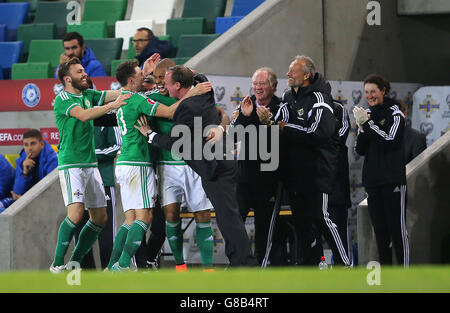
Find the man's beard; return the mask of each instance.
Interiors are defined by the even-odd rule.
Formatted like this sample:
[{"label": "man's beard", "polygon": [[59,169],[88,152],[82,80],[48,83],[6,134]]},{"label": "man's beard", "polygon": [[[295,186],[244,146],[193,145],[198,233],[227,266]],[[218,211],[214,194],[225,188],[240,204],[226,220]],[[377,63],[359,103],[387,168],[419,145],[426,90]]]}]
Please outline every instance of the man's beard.
[{"label": "man's beard", "polygon": [[72,78],[72,86],[77,89],[81,91],[85,90],[89,88],[89,85],[87,81],[83,82],[82,79],[76,80],[78,79]]}]

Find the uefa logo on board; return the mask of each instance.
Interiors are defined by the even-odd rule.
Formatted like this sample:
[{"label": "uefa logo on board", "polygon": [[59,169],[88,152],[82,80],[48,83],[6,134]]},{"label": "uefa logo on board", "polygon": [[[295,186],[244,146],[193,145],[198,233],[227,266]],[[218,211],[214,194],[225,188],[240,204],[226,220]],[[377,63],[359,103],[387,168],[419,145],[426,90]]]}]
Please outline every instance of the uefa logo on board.
[{"label": "uefa logo on board", "polygon": [[25,86],[22,91],[22,98],[25,105],[29,107],[34,107],[39,103],[40,99],[40,91],[38,87],[34,84],[30,83],[26,85]]}]

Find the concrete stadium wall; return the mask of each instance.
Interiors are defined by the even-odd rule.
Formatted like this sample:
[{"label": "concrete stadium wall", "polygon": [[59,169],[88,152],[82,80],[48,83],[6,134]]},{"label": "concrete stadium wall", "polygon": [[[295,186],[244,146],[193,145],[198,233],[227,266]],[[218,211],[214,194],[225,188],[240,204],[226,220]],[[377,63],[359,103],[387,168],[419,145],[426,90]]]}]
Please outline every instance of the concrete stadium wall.
[{"label": "concrete stadium wall", "polygon": [[[254,70],[263,66],[271,66],[279,77],[284,77],[289,65],[295,54],[304,54],[313,56],[320,71],[323,71],[323,47],[322,2],[315,0],[266,0],[242,20],[187,62],[186,66],[208,74],[246,76],[251,76]],[[302,29],[308,29],[308,32],[301,32]]]},{"label": "concrete stadium wall", "polygon": [[366,7],[368,1],[354,0],[266,0],[265,2],[211,44],[188,61],[186,65],[208,74],[251,76],[256,68],[266,65],[272,67],[279,77],[285,77],[289,64],[295,54],[305,54],[311,56],[316,62],[319,70],[330,80],[359,81],[372,72],[382,73],[391,81],[421,83],[425,85],[443,85],[450,84],[450,77],[445,69],[450,67],[450,59],[447,53],[450,49],[450,41],[442,40],[450,35],[450,21],[449,14],[426,16],[401,16],[397,14],[397,1],[387,0],[380,0],[381,25],[368,26],[366,19],[369,11]]},{"label": "concrete stadium wall", "polygon": [[[407,201],[406,220],[410,249],[410,264],[431,264],[450,263],[450,198],[448,184],[448,180],[450,176],[450,132],[447,132],[406,166],[407,179]],[[357,212],[357,232],[359,265],[364,266],[369,262],[378,260],[378,252],[372,225],[367,207],[367,203],[365,199],[359,206]]]},{"label": "concrete stadium wall", "polygon": [[[53,260],[59,226],[68,213],[64,203],[58,176],[58,170],[55,169],[14,203],[10,207],[0,214],[0,271],[17,270],[47,270]],[[116,215],[119,227],[124,219],[120,198],[120,189],[116,188]],[[97,243],[93,249],[96,265],[100,266]],[[70,256],[73,246],[73,240],[69,247],[66,257]]]}]

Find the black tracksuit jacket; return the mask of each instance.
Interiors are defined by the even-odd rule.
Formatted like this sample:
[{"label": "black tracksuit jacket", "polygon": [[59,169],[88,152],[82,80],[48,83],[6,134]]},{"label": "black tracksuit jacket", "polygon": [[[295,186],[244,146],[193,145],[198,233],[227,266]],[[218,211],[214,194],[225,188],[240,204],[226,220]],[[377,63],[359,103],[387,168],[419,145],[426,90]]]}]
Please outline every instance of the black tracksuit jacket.
[{"label": "black tracksuit jacket", "polygon": [[[232,127],[239,125],[246,127],[250,125],[255,125],[257,128],[257,138],[252,138],[258,142],[250,145],[248,133],[245,136],[245,147],[241,147],[241,151],[246,155],[240,157],[238,164],[238,181],[255,184],[271,184],[278,179],[278,171],[268,172],[261,172],[260,167],[261,163],[266,161],[261,160],[259,153],[259,141],[260,131],[266,131],[267,145],[268,151],[272,151],[271,137],[270,132],[270,127],[279,127],[275,125],[279,121],[283,121],[288,122],[289,118],[289,110],[285,104],[281,103],[281,99],[274,95],[271,100],[268,106],[270,110],[271,115],[270,119],[273,126],[263,126],[260,130],[259,126],[264,125],[260,121],[256,111],[257,105],[255,96],[250,97],[253,103],[253,110],[250,116],[244,116],[241,112],[240,106],[238,109],[240,113],[236,119],[231,122]],[[256,160],[250,160],[250,146],[258,147]]]},{"label": "black tracksuit jacket", "polygon": [[334,106],[331,95],[331,85],[317,72],[311,84],[306,87],[300,87],[296,94],[293,88],[283,93],[282,102],[287,102],[291,112],[290,123],[285,126],[282,134],[287,142],[286,161],[283,166],[287,181],[306,191],[316,191],[328,193],[332,191],[337,168],[338,154],[338,141],[337,122],[333,111]]},{"label": "black tracksuit jacket", "polygon": [[403,113],[400,111],[398,103],[388,97],[384,97],[383,104],[370,107],[367,111],[370,115],[370,119],[362,125],[364,132],[359,132],[356,143],[355,149],[357,153],[365,157],[362,174],[362,183],[364,187],[376,187],[389,184],[399,184],[403,185],[406,184],[406,174],[403,144],[403,135],[405,127],[405,121]]}]

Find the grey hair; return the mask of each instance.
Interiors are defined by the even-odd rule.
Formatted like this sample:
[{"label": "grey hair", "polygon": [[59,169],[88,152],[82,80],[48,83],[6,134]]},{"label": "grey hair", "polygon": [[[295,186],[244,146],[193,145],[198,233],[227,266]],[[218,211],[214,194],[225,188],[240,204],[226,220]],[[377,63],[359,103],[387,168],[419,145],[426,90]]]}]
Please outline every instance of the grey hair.
[{"label": "grey hair", "polygon": [[308,79],[312,80],[314,77],[316,73],[316,68],[314,62],[310,57],[302,55],[296,55],[294,59],[294,61],[298,62],[299,61],[303,61],[304,63],[303,70],[304,74],[310,73],[310,78]]},{"label": "grey hair", "polygon": [[277,76],[273,70],[272,68],[268,67],[265,66],[256,70],[253,75],[253,76],[260,72],[267,72],[268,76],[268,79],[271,86],[274,90],[275,93],[276,91],[277,85],[278,83]]}]

